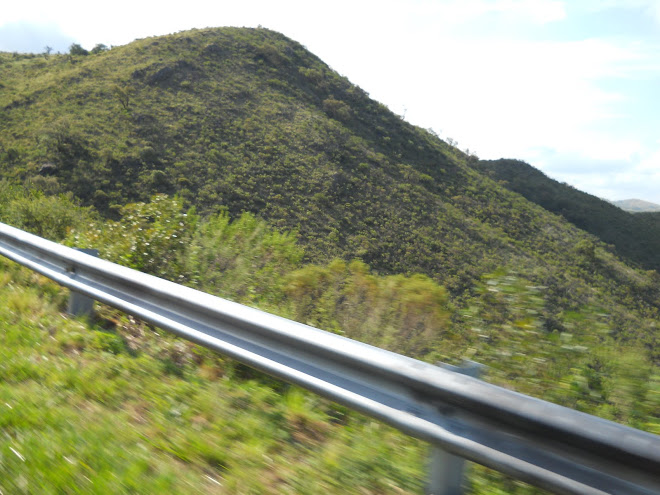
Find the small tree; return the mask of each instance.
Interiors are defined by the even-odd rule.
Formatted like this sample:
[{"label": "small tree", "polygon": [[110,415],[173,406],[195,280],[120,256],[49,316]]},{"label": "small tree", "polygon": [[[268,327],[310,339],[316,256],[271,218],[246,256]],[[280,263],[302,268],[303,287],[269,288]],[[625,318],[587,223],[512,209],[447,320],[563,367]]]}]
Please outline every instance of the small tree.
[{"label": "small tree", "polygon": [[80,44],[74,43],[70,45],[69,51],[70,55],[79,56],[85,56],[89,54],[89,52],[83,48]]},{"label": "small tree", "polygon": [[108,47],[104,44],[100,43],[96,45],[95,45],[93,49],[91,51],[92,54],[98,54],[108,50]]},{"label": "small tree", "polygon": [[114,85],[112,88],[113,93],[125,111],[129,111],[130,95],[130,89],[127,87],[122,87],[118,85]]}]

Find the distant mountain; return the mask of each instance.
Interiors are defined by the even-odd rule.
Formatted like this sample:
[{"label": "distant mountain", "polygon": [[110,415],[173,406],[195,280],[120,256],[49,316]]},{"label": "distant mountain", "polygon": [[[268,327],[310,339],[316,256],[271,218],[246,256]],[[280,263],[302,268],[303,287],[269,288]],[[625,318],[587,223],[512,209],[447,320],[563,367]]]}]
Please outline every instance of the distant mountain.
[{"label": "distant mountain", "polygon": [[612,201],[613,204],[626,211],[633,212],[660,212],[660,205],[649,202],[643,200],[635,199],[628,199],[626,200]]},{"label": "distant mountain", "polygon": [[632,214],[607,201],[581,191],[569,185],[552,179],[523,161],[507,159],[490,161],[480,161],[475,165],[478,170],[482,171],[508,189],[520,194],[529,200],[556,214],[560,215],[578,227],[597,236],[606,243],[614,245],[619,254],[648,269],[660,270],[660,221],[652,214]]}]

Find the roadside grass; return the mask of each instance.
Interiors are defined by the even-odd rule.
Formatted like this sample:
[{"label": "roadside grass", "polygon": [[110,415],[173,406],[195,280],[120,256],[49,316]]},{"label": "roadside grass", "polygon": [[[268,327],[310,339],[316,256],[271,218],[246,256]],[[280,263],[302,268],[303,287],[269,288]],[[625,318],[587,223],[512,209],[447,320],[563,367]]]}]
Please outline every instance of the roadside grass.
[{"label": "roadside grass", "polygon": [[1,493],[75,494],[140,493],[421,493],[425,467],[426,446],[392,429],[297,388],[282,383],[105,308],[99,308],[100,316],[94,323],[62,314],[68,294],[55,284],[3,259],[0,263],[0,485]]},{"label": "roadside grass", "polygon": [[[303,494],[329,493],[392,494],[422,493],[426,479],[428,446],[378,422],[153,327],[100,304],[94,319],[68,317],[64,312],[69,292],[38,274],[0,258],[0,494],[208,493]],[[581,338],[572,345],[569,337],[526,340],[523,332],[537,334],[534,326],[514,313],[515,326],[495,328],[506,347],[482,345],[475,350],[479,361],[490,363],[488,379],[505,386],[531,387],[523,393],[545,395],[556,402],[657,433],[658,375],[634,348],[608,349]],[[527,495],[545,492],[486,468],[468,463],[466,494]],[[514,350],[537,357],[546,370],[531,380],[521,369],[496,365],[498,355]],[[535,299],[518,301],[528,293],[516,289],[513,307],[530,308],[539,302]],[[556,389],[545,385],[560,366]],[[477,324],[485,316],[478,308],[471,311]],[[304,304],[295,316],[308,317]],[[321,324],[332,320],[317,311]],[[583,342],[592,346],[590,353],[581,351]],[[300,270],[292,280],[297,281],[307,273]],[[378,287],[373,276],[366,287]]]}]

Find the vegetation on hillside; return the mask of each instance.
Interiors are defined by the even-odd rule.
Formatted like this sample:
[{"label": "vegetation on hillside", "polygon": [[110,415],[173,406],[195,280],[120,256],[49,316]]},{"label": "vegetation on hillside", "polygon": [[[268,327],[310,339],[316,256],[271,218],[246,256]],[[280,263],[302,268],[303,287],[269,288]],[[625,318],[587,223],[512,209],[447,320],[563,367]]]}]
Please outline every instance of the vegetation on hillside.
[{"label": "vegetation on hillside", "polygon": [[233,218],[249,211],[279,228],[297,232],[308,261],[327,262],[336,257],[361,260],[382,273],[426,273],[457,294],[467,291],[480,276],[504,265],[521,266],[539,263],[536,253],[551,253],[570,264],[570,243],[587,237],[467,167],[464,154],[426,131],[410,125],[335,72],[299,44],[269,30],[228,28],[184,32],[166,37],[147,39],[93,54],[32,57],[0,56],[3,79],[0,95],[0,173],[8,179],[33,185],[48,194],[70,192],[105,216],[117,219],[119,208],[129,202],[146,201],[155,193],[175,194],[205,215],[224,207]]},{"label": "vegetation on hillside", "polygon": [[541,206],[547,210],[561,216],[578,227],[600,238],[603,242],[614,246],[617,253],[634,263],[645,268],[660,271],[660,214],[656,213],[635,214],[623,210],[609,202],[578,190],[567,184],[556,181],[524,162],[518,160],[502,159],[491,161],[481,161],[476,164],[476,168],[482,171],[508,189],[522,195],[528,200]]}]

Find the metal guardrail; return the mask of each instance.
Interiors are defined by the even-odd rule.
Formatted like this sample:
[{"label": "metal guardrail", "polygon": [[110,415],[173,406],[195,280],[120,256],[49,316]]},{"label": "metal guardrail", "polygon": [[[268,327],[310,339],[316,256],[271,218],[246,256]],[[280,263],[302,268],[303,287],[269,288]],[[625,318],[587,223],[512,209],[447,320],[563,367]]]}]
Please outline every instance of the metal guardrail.
[{"label": "metal guardrail", "polygon": [[43,239],[0,223],[0,254],[28,267],[75,291],[136,316],[148,322],[263,371],[378,419],[455,456],[476,462],[556,493],[580,495],[594,494],[647,495],[660,493],[660,437],[495,386],[467,376],[282,318],[102,260]]}]

